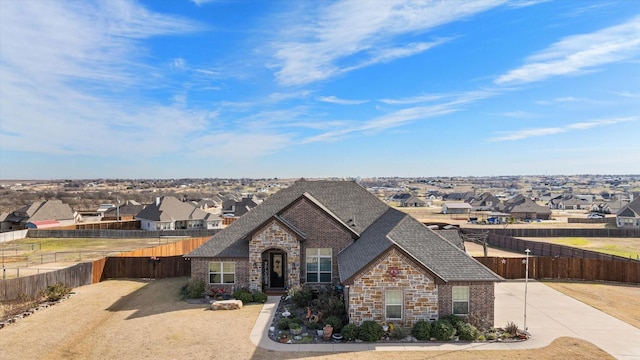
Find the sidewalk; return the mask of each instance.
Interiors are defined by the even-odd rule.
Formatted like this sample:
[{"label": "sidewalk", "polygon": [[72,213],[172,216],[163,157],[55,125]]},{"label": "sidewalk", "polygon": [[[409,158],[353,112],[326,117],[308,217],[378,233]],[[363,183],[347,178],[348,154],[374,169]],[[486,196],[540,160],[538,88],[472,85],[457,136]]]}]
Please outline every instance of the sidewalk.
[{"label": "sidewalk", "polygon": [[[367,351],[417,351],[440,350],[446,351],[475,350],[502,350],[529,349],[545,347],[558,337],[565,336],[580,338],[589,341],[619,359],[640,359],[640,330],[561,293],[541,283],[529,280],[527,296],[527,325],[532,337],[526,341],[509,343],[492,342],[460,343],[342,343],[316,344],[280,344],[268,338],[268,330],[273,320],[280,296],[269,297],[262,310],[250,335],[250,339],[256,346],[269,350],[287,352],[291,351],[344,352]],[[524,282],[505,282],[496,284],[495,323],[499,326],[503,326],[511,320],[522,327],[524,314]]]}]

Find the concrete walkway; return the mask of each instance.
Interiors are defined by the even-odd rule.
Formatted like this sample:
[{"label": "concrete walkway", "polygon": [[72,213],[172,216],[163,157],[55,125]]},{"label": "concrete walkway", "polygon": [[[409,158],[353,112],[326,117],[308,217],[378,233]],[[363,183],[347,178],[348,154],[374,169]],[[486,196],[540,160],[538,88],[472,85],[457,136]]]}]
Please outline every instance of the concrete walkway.
[{"label": "concrete walkway", "polygon": [[[272,323],[280,297],[269,297],[262,310],[250,335],[250,339],[256,346],[273,351],[345,352],[364,351],[414,351],[437,350],[449,351],[470,350],[503,350],[526,349],[545,347],[555,339],[564,336],[580,338],[592,343],[619,359],[640,359],[640,330],[559,292],[541,283],[530,281],[527,286],[527,326],[532,337],[528,341],[509,343],[488,342],[468,343],[337,343],[323,344],[280,344],[268,338],[268,329]],[[503,326],[512,321],[522,328],[524,315],[524,282],[504,282],[496,285],[496,307],[495,322],[497,326]]]}]

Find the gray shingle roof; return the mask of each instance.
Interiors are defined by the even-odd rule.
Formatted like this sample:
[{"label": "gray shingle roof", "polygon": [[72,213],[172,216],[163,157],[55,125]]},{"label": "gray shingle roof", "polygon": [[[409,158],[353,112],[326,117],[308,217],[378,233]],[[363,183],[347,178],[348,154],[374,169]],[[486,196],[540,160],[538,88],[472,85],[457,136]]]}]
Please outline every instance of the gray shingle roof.
[{"label": "gray shingle roof", "polygon": [[159,204],[155,203],[148,205],[143,209],[136,216],[137,219],[143,219],[153,221],[164,221],[166,222],[178,220],[203,220],[207,218],[209,214],[189,203],[183,202],[172,196],[165,196],[160,198]]},{"label": "gray shingle roof", "polygon": [[336,181],[310,181],[300,180],[288,188],[281,190],[245,215],[214,236],[207,242],[185,257],[248,257],[249,249],[247,236],[271,218],[278,217],[279,213],[293,202],[302,197],[306,197],[320,206],[338,221],[351,229],[357,239],[350,245],[338,254],[338,262],[340,278],[346,280],[393,246],[399,247],[444,281],[498,281],[502,279],[487,269],[463,251],[424,225],[405,213],[389,207],[365,189],[354,182]]},{"label": "gray shingle roof", "polygon": [[638,197],[630,203],[618,211],[617,216],[628,217],[640,217],[640,197]]},{"label": "gray shingle roof", "polygon": [[400,248],[445,282],[452,281],[498,281],[502,279],[486,268],[459,248],[407,214],[390,207],[372,226],[362,233],[360,238],[338,255],[338,262],[341,281],[345,281],[356,274],[377,257],[395,245]]},{"label": "gray shingle roof", "polygon": [[298,198],[304,196],[313,201],[320,204],[341,222],[349,226],[352,231],[358,234],[368,227],[382,214],[386,211],[387,205],[371,194],[364,188],[354,182],[342,181],[314,181],[298,180],[289,187],[279,191],[217,234],[209,241],[185,256],[192,257],[248,257],[248,242],[244,238],[257,227],[273,216],[277,214]]}]

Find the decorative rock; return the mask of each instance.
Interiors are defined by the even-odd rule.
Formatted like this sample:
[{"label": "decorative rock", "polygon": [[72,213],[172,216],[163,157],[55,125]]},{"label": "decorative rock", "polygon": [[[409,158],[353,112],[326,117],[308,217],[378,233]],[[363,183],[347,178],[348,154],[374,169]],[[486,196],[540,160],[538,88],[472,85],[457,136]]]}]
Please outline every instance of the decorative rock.
[{"label": "decorative rock", "polygon": [[211,304],[211,310],[229,310],[240,309],[244,306],[241,300],[223,300],[221,301],[216,301]]}]

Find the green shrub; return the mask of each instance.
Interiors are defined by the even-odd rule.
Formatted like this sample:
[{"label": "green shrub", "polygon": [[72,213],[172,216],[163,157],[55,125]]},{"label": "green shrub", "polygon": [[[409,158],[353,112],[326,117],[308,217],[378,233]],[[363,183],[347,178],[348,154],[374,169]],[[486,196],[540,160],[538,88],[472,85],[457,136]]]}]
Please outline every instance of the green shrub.
[{"label": "green shrub", "polygon": [[258,303],[264,303],[267,301],[268,297],[267,295],[261,292],[257,292],[252,294],[252,301]]},{"label": "green shrub", "polygon": [[315,330],[321,328],[320,324],[319,324],[316,322],[308,322],[307,324],[307,328],[310,330]]},{"label": "green shrub", "polygon": [[457,333],[460,339],[460,340],[471,341],[478,339],[481,334],[479,330],[476,327],[469,323],[463,322],[462,322],[458,324],[457,329]]},{"label": "green shrub", "polygon": [[429,340],[431,336],[431,325],[428,321],[422,320],[418,320],[414,325],[412,333],[415,338],[419,340]]},{"label": "green shrub", "polygon": [[289,323],[292,324],[302,325],[304,322],[303,320],[299,318],[292,314],[292,315],[289,316]]},{"label": "green shrub", "polygon": [[486,336],[486,340],[493,341],[491,340],[496,340],[498,337],[497,333],[493,332],[488,332]]},{"label": "green shrub", "polygon": [[399,327],[394,327],[394,329],[391,335],[392,338],[397,340],[401,340],[405,338],[411,334],[411,330],[409,328]]},{"label": "green shrub", "polygon": [[343,326],[342,321],[336,316],[332,315],[332,316],[327,317],[324,322],[326,326],[327,324],[332,326],[334,332],[339,333],[341,330]]},{"label": "green shrub", "polygon": [[384,335],[384,331],[381,325],[374,321],[368,320],[370,321],[364,321],[358,328],[358,339],[369,342],[373,342],[377,341]]},{"label": "green shrub", "polygon": [[310,289],[308,288],[302,288],[304,289],[294,292],[291,298],[292,302],[298,307],[301,308],[305,308],[310,305],[310,304],[312,297],[312,293]]},{"label": "green shrub", "polygon": [[457,328],[461,323],[465,323],[465,320],[457,315],[451,314],[442,318],[442,320],[445,320],[449,322],[455,328]]},{"label": "green shrub", "polygon": [[288,318],[283,318],[279,320],[278,321],[276,325],[277,329],[282,330],[287,330],[289,329],[290,319]]},{"label": "green shrub", "polygon": [[232,294],[233,298],[238,299],[236,300],[241,300],[243,304],[247,304],[251,302],[253,300],[253,296],[248,290],[244,289],[241,289],[236,291]]},{"label": "green shrub", "polygon": [[351,323],[350,324],[344,325],[342,329],[341,334],[342,335],[344,340],[347,341],[354,341],[358,336],[358,328],[355,324]]},{"label": "green shrub", "polygon": [[203,280],[198,280],[190,279],[186,284],[181,287],[180,291],[180,295],[182,299],[193,299],[200,298],[203,296],[205,289],[205,284]]},{"label": "green shrub", "polygon": [[516,336],[518,332],[518,327],[514,322],[510,321],[509,321],[505,327],[505,331],[511,335],[512,336]]},{"label": "green shrub", "polygon": [[64,283],[60,282],[52,286],[48,286],[46,290],[45,289],[43,295],[47,301],[53,302],[61,299],[70,293],[72,289]]},{"label": "green shrub", "polygon": [[447,341],[452,339],[455,334],[456,330],[450,322],[446,320],[435,320],[431,325],[431,336],[435,338],[440,341]]}]

